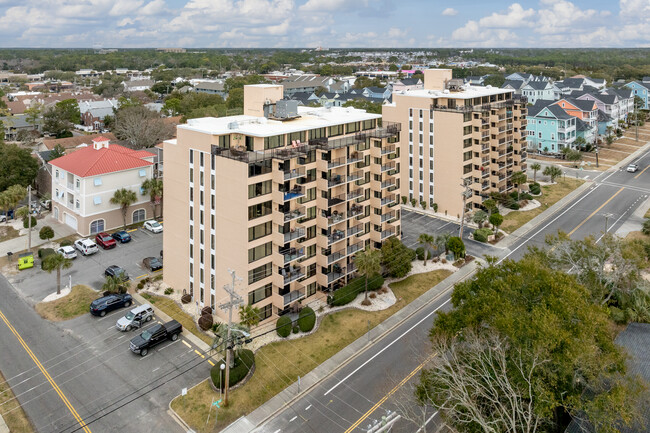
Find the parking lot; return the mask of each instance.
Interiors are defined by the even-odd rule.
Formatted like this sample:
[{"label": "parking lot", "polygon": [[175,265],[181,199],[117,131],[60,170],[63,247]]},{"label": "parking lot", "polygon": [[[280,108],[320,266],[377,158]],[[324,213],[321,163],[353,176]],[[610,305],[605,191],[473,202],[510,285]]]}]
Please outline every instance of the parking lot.
[{"label": "parking lot", "polygon": [[[146,257],[152,256],[159,257],[162,247],[162,233],[156,234],[141,229],[130,232],[132,240],[124,245],[118,242],[116,248],[105,250],[99,247],[99,252],[89,256],[84,256],[79,253],[71,268],[62,271],[62,286],[68,285],[71,277],[73,285],[80,284],[85,284],[99,291],[105,281],[104,272],[108,266],[116,265],[126,270],[127,274],[133,279],[149,274],[148,270],[142,266],[142,260]],[[30,304],[34,305],[40,302],[48,295],[56,291],[56,273],[48,273],[40,269],[40,261],[38,260],[34,267],[8,277],[9,281],[18,288],[20,293]]]},{"label": "parking lot", "polygon": [[[402,241],[407,246],[414,249],[420,246],[417,241],[420,234],[425,233],[433,235],[439,235],[443,233],[449,233],[453,236],[458,236],[459,224],[452,222],[436,218],[427,214],[417,213],[404,208],[402,210]],[[486,243],[479,242],[469,239],[469,235],[474,229],[465,226],[463,233],[463,240],[465,244],[467,254],[477,257],[483,257],[486,255],[496,255],[500,250],[500,248]]]}]

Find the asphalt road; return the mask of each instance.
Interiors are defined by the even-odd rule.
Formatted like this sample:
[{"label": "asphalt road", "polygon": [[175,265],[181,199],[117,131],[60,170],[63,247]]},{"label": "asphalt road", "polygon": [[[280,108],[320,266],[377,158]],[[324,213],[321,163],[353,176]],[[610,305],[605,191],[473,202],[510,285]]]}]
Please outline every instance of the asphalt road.
[{"label": "asphalt road", "polygon": [[[144,358],[129,351],[129,340],[142,331],[120,332],[115,327],[115,323],[128,309],[117,310],[102,318],[86,314],[69,321],[53,323],[42,319],[31,306],[55,289],[54,276],[35,268],[21,275],[16,288],[0,275],[0,369],[11,386],[21,405],[39,432],[47,433],[83,431],[88,432],[182,432],[181,428],[166,412],[170,400],[180,393],[181,389],[198,383],[208,375],[211,365],[197,354],[197,348],[184,338],[162,344]],[[78,257],[70,271],[73,276],[73,284],[84,283],[100,289],[105,267],[113,263],[124,267],[131,276],[136,277],[146,274],[138,264],[146,255],[158,255],[162,237],[137,230],[133,242],[87,257]],[[156,324],[155,320],[146,325],[145,329]]]},{"label": "asphalt road", "polygon": [[[366,351],[289,405],[256,431],[269,433],[340,432],[350,433],[366,431],[369,425],[390,410],[396,410],[395,402],[409,397],[408,393],[390,392],[402,382],[411,385],[417,380],[419,369],[428,353],[428,333],[437,311],[449,308],[450,291],[426,307],[375,343]],[[550,215],[507,249],[490,250],[489,254],[501,259],[519,259],[531,245],[544,245],[545,236],[563,230],[576,240],[592,235],[598,239],[605,231],[606,219],[608,232],[615,232],[650,195],[650,152],[646,152],[636,160],[641,169],[635,174],[621,170],[591,175],[592,186],[553,215]],[[422,231],[430,233],[457,229],[454,225],[404,211],[403,228],[406,243],[410,246]],[[415,432],[418,428],[405,421],[399,421],[394,432]],[[477,250],[473,244],[467,244],[468,252],[479,255],[486,252]],[[435,424],[440,420],[431,414],[436,412],[432,410],[424,418]],[[437,430],[429,424],[429,431]]]}]

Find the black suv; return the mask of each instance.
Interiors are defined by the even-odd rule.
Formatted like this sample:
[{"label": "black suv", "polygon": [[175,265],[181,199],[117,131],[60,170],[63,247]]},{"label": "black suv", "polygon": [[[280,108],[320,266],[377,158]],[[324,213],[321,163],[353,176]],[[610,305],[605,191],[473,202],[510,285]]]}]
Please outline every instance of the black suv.
[{"label": "black suv", "polygon": [[105,269],[105,276],[119,277],[122,282],[124,282],[130,280],[130,278],[126,271],[120,267],[116,265],[112,265]]},{"label": "black suv", "polygon": [[104,317],[109,312],[119,308],[128,307],[133,303],[131,295],[127,293],[123,294],[111,294],[97,299],[90,304],[90,313],[97,316]]}]

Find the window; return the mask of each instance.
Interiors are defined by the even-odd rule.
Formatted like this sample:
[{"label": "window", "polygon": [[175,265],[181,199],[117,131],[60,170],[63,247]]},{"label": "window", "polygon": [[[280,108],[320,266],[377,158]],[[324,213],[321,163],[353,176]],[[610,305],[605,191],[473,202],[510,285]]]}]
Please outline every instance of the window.
[{"label": "window", "polygon": [[80,179],[76,179],[76,189],[80,189]]},{"label": "window", "polygon": [[376,119],[373,119],[369,120],[363,121],[362,125],[362,129],[365,130],[371,129],[375,128],[376,124]]},{"label": "window", "polygon": [[249,164],[249,177],[253,177],[259,175],[270,173],[272,170],[272,159],[268,159],[263,161]]},{"label": "window", "polygon": [[293,143],[291,142],[297,141],[304,142],[305,140],[305,131],[299,131],[301,132],[296,132],[288,134],[288,143]]},{"label": "window", "polygon": [[352,122],[347,124],[346,125],[346,133],[351,133],[360,131],[360,123],[358,122]]},{"label": "window", "polygon": [[139,209],[135,211],[134,210],[132,217],[132,222],[134,223],[143,222],[146,218],[146,213],[145,209]]},{"label": "window", "polygon": [[271,221],[252,227],[248,228],[248,240],[251,241],[258,239],[271,234],[272,232],[272,222]]},{"label": "window", "polygon": [[251,263],[262,258],[266,257],[272,253],[272,242],[269,242],[262,245],[252,248],[248,250],[248,262]]},{"label": "window", "polygon": [[248,275],[248,279],[249,283],[247,284],[252,284],[265,278],[271,275],[273,266],[271,262],[251,270],[249,270]]},{"label": "window", "polygon": [[267,305],[261,308],[259,314],[260,320],[264,320],[272,316],[272,304],[267,304]]},{"label": "window", "polygon": [[55,178],[59,178],[59,170],[56,170],[55,173]]},{"label": "window", "polygon": [[272,295],[272,282],[262,287],[253,291],[249,292],[248,297],[248,302],[250,306],[265,299]]},{"label": "window", "polygon": [[254,184],[248,186],[248,198],[253,198],[268,194],[272,192],[272,180],[266,181]]},{"label": "window", "polygon": [[93,203],[96,205],[98,205],[102,203],[102,201],[100,196],[95,196],[93,199]]},{"label": "window", "polygon": [[80,208],[80,204],[79,200],[76,200],[75,206],[77,210],[78,209]]},{"label": "window", "polygon": [[317,286],[316,282],[313,282],[306,287],[306,298],[315,294],[317,290]]},{"label": "window", "polygon": [[225,135],[223,136],[219,136],[219,147],[225,148],[229,148],[230,146],[230,135]]},{"label": "window", "polygon": [[463,161],[466,161],[471,159],[472,157],[472,151],[468,151],[468,152],[463,153]]},{"label": "window", "polygon": [[472,164],[468,164],[463,167],[463,174],[466,174],[471,172],[472,170]]},{"label": "window", "polygon": [[340,124],[342,125],[338,125],[330,126],[328,129],[328,135],[331,137],[340,135],[344,134],[344,125]]},{"label": "window", "polygon": [[285,144],[285,136],[283,135],[275,135],[277,136],[265,137],[264,140],[264,149],[271,149],[284,146]]},{"label": "window", "polygon": [[189,163],[192,164],[193,164],[193,151],[191,148],[189,151]]},{"label": "window", "polygon": [[99,220],[96,220],[91,222],[90,226],[90,230],[91,234],[95,234],[104,231],[104,226],[105,226],[103,218]]},{"label": "window", "polygon": [[144,169],[140,169],[139,172],[139,177],[145,177],[146,175],[146,170]]},{"label": "window", "polygon": [[269,201],[255,205],[249,206],[248,211],[248,216],[249,220],[255,219],[269,214],[272,212],[272,201]]},{"label": "window", "polygon": [[309,131],[309,139],[325,138],[326,136],[326,128],[317,128],[319,129],[314,129]]},{"label": "window", "polygon": [[99,186],[102,185],[102,181],[101,177],[96,177],[94,180],[94,184],[95,186]]}]

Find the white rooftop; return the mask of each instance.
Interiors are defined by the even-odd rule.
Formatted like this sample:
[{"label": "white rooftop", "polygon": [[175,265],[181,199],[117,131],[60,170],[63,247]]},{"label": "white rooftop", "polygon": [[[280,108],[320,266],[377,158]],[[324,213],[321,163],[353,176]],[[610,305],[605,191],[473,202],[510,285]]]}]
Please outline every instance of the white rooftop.
[{"label": "white rooftop", "polygon": [[364,110],[357,109],[350,107],[306,107],[298,106],[298,113],[300,117],[290,120],[281,121],[268,119],[264,117],[245,115],[231,116],[218,118],[210,117],[194,119],[188,119],[187,124],[179,125],[177,128],[215,135],[238,134],[260,137],[265,137],[290,133],[360,121],[375,119],[380,119],[381,115],[368,113]]},{"label": "white rooftop", "polygon": [[433,90],[423,89],[417,89],[393,92],[393,95],[402,95],[418,97],[433,98],[469,99],[480,97],[489,96],[507,93],[513,93],[512,89],[505,89],[489,86],[482,86],[464,85],[462,91]]}]

